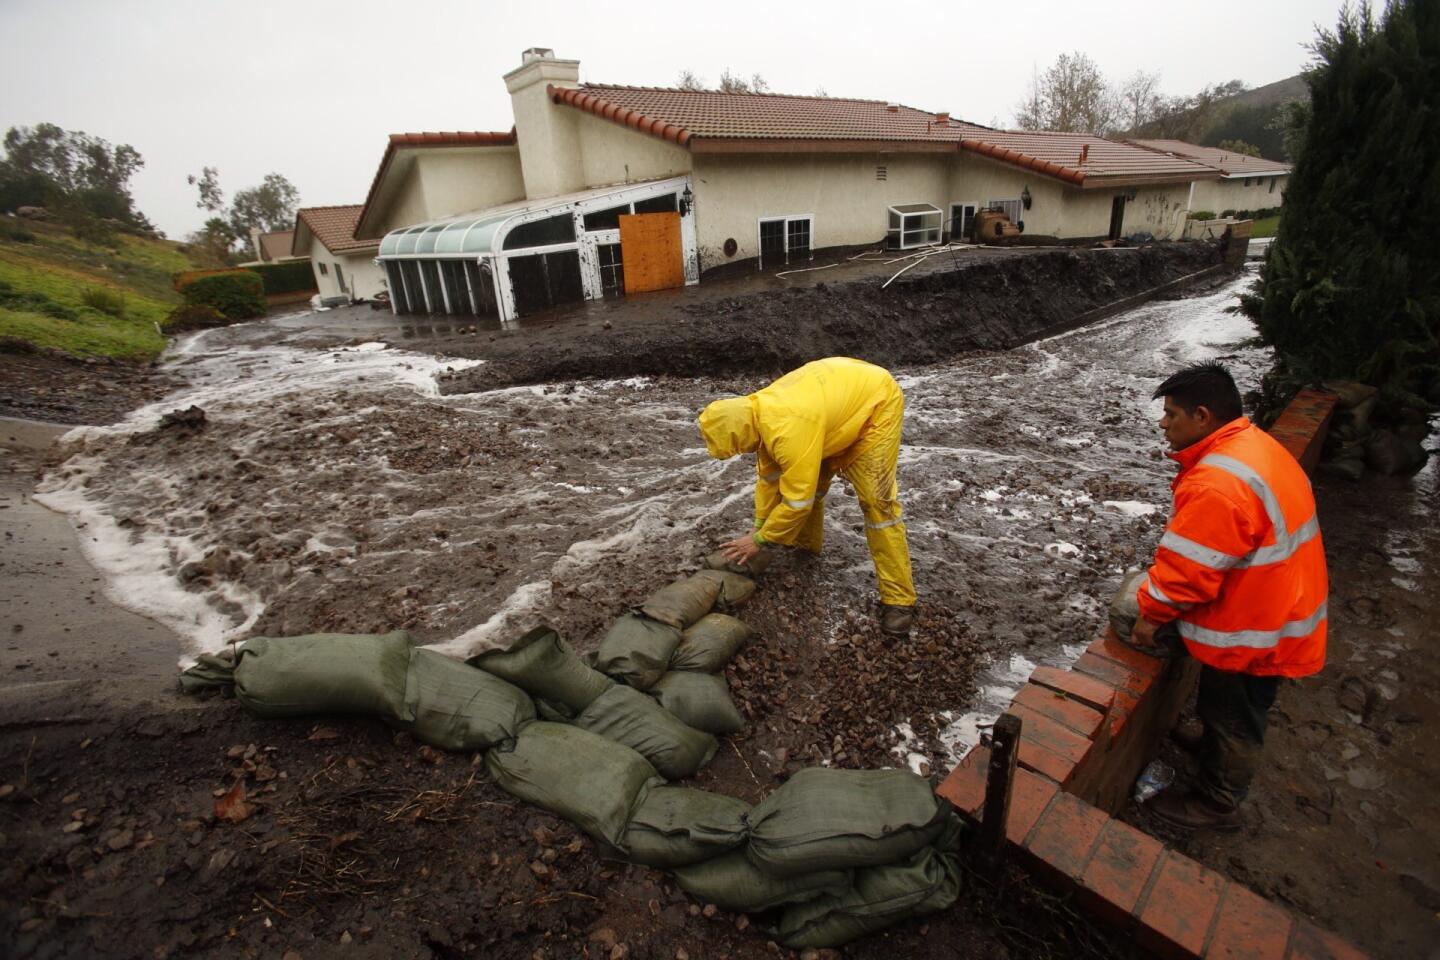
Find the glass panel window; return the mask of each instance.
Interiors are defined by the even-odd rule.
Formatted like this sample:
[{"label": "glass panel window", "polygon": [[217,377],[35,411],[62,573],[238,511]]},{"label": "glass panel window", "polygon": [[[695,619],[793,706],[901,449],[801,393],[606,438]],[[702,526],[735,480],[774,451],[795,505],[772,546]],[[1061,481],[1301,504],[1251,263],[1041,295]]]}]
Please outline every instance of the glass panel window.
[{"label": "glass panel window", "polygon": [[787,263],[810,259],[810,221],[806,219],[795,219],[787,221],[786,228]]},{"label": "glass panel window", "polygon": [[506,237],[503,249],[508,250],[575,242],[573,217],[568,213],[562,215],[524,223],[512,228]]},{"label": "glass panel window", "polygon": [[627,215],[631,213],[631,208],[629,204],[622,205],[586,214],[583,219],[583,227],[585,231],[590,232],[609,230],[615,230],[619,228],[618,219],[620,215]]},{"label": "glass panel window", "polygon": [[785,220],[769,220],[760,222],[760,265],[762,269],[767,265],[785,264]]},{"label": "glass panel window", "polygon": [[328,268],[326,263],[322,261],[316,261],[319,270],[320,276],[328,276]]},{"label": "glass panel window", "polygon": [[1012,223],[1018,224],[1022,216],[1022,202],[1018,199],[994,199],[987,201],[986,207],[1002,210]]},{"label": "glass panel window", "polygon": [[635,214],[663,212],[674,212],[678,211],[676,195],[672,193],[660,196],[637,200],[634,205]]},{"label": "glass panel window", "polygon": [[602,286],[602,295],[607,298],[624,296],[624,269],[620,244],[602,244],[597,247],[600,274]]},{"label": "glass panel window", "polygon": [[759,221],[760,251],[759,265],[762,269],[812,260],[813,230],[812,218],[807,217],[778,217]]}]

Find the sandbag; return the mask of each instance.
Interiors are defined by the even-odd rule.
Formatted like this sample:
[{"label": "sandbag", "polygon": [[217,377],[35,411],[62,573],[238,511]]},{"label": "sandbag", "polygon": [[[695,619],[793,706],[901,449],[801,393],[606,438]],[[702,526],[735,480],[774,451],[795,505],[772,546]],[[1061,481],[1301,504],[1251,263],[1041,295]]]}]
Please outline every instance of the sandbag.
[{"label": "sandbag", "polygon": [[665,779],[676,780],[692,776],[712,759],[718,746],[713,736],[688,726],[644,693],[626,686],[614,685],[576,716],[573,722],[576,726],[631,748],[645,758]]},{"label": "sandbag", "polygon": [[1120,585],[1109,604],[1109,624],[1121,640],[1129,640],[1140,615],[1137,594],[1148,573],[1143,569],[1125,574]]},{"label": "sandbag", "polygon": [[732,610],[744,604],[754,593],[756,583],[748,577],[722,570],[713,570],[707,569],[697,573],[690,579],[701,579],[710,581],[719,585],[719,592],[714,604],[721,610]]},{"label": "sandbag", "polygon": [[674,874],[679,887],[692,895],[726,910],[758,913],[784,905],[805,901],[828,894],[838,896],[850,889],[852,882],[852,870],[827,870],[799,876],[778,877],[767,874],[750,861],[743,849],[676,870]]},{"label": "sandbag", "polygon": [[826,895],[786,907],[776,924],[766,929],[784,945],[792,949],[837,948],[858,938],[905,920],[938,912],[954,903],[960,892],[960,879],[957,858],[926,847],[905,863],[856,869],[853,888],[839,895]]},{"label": "sandbag", "polygon": [[282,717],[327,714],[371,715],[403,721],[414,719],[405,706],[405,696],[411,649],[408,634],[402,631],[381,635],[314,634],[283,638],[252,637],[240,648],[234,676],[236,698],[249,710],[262,717]]},{"label": "sandbag", "polygon": [[233,686],[236,666],[234,651],[228,648],[214,654],[202,654],[197,657],[196,663],[182,672],[178,680],[183,692],[192,694],[208,689],[215,689]]},{"label": "sandbag", "polygon": [[641,616],[629,614],[616,620],[600,643],[594,664],[598,670],[637,689],[648,690],[666,671],[673,653],[680,641],[680,630],[674,626]]},{"label": "sandbag", "polygon": [[537,717],[542,720],[569,723],[574,720],[575,712],[562,704],[557,704],[542,698],[533,698]]},{"label": "sandbag", "polygon": [[649,692],[663,707],[689,726],[718,736],[734,734],[744,731],[744,720],[730,696],[724,675],[689,671],[672,671],[663,675]]},{"label": "sandbag", "polygon": [[749,560],[743,563],[735,563],[727,559],[722,551],[715,551],[704,558],[703,565],[705,569],[721,570],[757,579],[771,564],[773,557],[773,550],[763,548]]},{"label": "sandbag", "polygon": [[672,868],[690,865],[725,854],[744,843],[746,835],[745,816],[751,808],[748,803],[725,795],[679,786],[656,786],[650,788],[633,813],[624,840],[630,861],[658,868]]},{"label": "sandbag", "polygon": [[516,739],[499,744],[485,754],[486,767],[497,783],[511,795],[556,813],[598,841],[624,851],[623,839],[632,811],[648,785],[663,783],[652,766],[632,749],[575,726],[535,720],[522,727]]},{"label": "sandbag", "polygon": [[952,817],[948,805],[938,802],[928,781],[906,770],[847,770],[811,767],[800,771],[753,808],[748,820],[751,831],[747,854],[762,870],[775,876],[796,876],[823,870],[897,863],[936,840],[947,828]]},{"label": "sandbag", "polygon": [[405,692],[405,705],[413,720],[399,725],[410,731],[421,742],[447,750],[483,750],[516,736],[521,725],[536,718],[536,711],[531,697],[519,688],[482,670],[431,650],[416,649],[412,651]]},{"label": "sandbag", "polygon": [[684,631],[670,662],[670,669],[713,673],[723,668],[754,634],[754,630],[742,621],[725,614],[711,613],[703,617]]},{"label": "sandbag", "polygon": [[543,625],[526,633],[508,650],[487,652],[471,658],[466,662],[514,684],[534,697],[545,699],[574,711],[582,710],[612,685],[612,681],[581,661],[572,648],[552,628]]},{"label": "sandbag", "polygon": [[659,590],[641,605],[640,611],[650,618],[683,630],[698,620],[712,609],[721,591],[721,584],[713,578],[698,575],[673,583]]}]

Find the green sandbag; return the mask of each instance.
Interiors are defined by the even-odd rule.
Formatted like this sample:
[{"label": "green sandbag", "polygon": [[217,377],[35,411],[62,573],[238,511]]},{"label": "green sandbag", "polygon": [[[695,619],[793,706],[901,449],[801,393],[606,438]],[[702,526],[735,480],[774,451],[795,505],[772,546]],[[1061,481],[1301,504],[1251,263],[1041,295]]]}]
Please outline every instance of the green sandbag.
[{"label": "green sandbag", "polygon": [[635,810],[624,838],[630,861],[658,868],[670,868],[687,866],[725,854],[744,843],[747,831],[744,820],[751,806],[740,800],[720,794],[679,786],[657,786],[650,789]]},{"label": "green sandbag", "polygon": [[949,806],[938,802],[928,781],[906,770],[850,770],[807,767],[755,806],[750,815],[751,837],[747,853],[762,870],[777,876],[801,875],[819,870],[892,864],[901,861],[936,839],[949,826]]},{"label": "green sandbag", "polygon": [[683,779],[692,776],[712,759],[717,749],[717,742],[711,735],[689,727],[655,701],[641,692],[626,686],[614,685],[574,718],[575,725],[633,749],[650,762],[661,775],[670,780]]},{"label": "green sandbag", "polygon": [[721,669],[755,633],[745,622],[724,614],[712,613],[706,615],[683,632],[680,643],[670,660],[670,669],[714,673]]},{"label": "green sandbag", "polygon": [[649,692],[663,707],[689,726],[718,736],[735,734],[744,731],[744,720],[730,696],[724,675],[690,671],[672,671],[663,675]]},{"label": "green sandbag", "polygon": [[714,604],[723,610],[734,609],[744,604],[754,594],[755,582],[748,577],[722,570],[706,570],[696,573],[692,579],[704,579],[718,584],[720,590]]},{"label": "green sandbag", "polygon": [[624,851],[623,840],[633,810],[647,785],[663,783],[652,766],[634,750],[578,727],[535,720],[523,727],[515,740],[497,745],[485,754],[486,768],[499,785],[513,796],[556,813],[598,841]]},{"label": "green sandbag", "polygon": [[447,750],[483,750],[516,736],[522,724],[536,717],[533,701],[523,690],[482,670],[431,650],[415,649],[412,653],[406,688],[405,705],[413,720],[404,726],[421,742]]},{"label": "green sandbag", "polygon": [[683,630],[698,620],[711,610],[720,594],[722,585],[715,579],[698,574],[660,589],[640,606],[640,611],[650,618]]},{"label": "green sandbag", "polygon": [[537,717],[542,720],[569,723],[574,720],[575,712],[562,704],[557,704],[542,698],[533,698]]},{"label": "green sandbag", "polygon": [[542,625],[526,633],[508,650],[486,652],[465,661],[514,684],[534,697],[546,699],[575,711],[582,710],[612,685],[612,681],[582,662],[571,647],[552,628]]},{"label": "green sandbag", "polygon": [[217,654],[200,654],[195,664],[181,673],[179,680],[182,691],[191,694],[208,689],[215,689],[233,686],[236,666],[233,652],[229,648]]},{"label": "green sandbag", "polygon": [[742,575],[751,578],[757,578],[768,568],[773,558],[773,549],[762,549],[751,559],[743,563],[736,563],[729,561],[721,551],[715,551],[704,558],[703,565],[705,569],[721,570]]},{"label": "green sandbag", "polygon": [[413,718],[406,708],[405,695],[411,648],[408,636],[404,631],[380,635],[315,634],[284,638],[251,638],[241,647],[234,677],[236,698],[248,709],[261,717],[281,717],[326,714],[372,715],[407,722]]},{"label": "green sandbag", "polygon": [[680,630],[673,626],[643,616],[628,614],[616,620],[600,643],[595,662],[596,669],[637,689],[648,690],[667,670],[672,655],[680,641]]},{"label": "green sandbag", "polygon": [[779,877],[768,875],[748,860],[743,849],[675,870],[676,881],[682,889],[694,896],[728,910],[758,913],[786,904],[797,903],[824,895],[841,895],[851,888],[852,872],[847,870],[827,870],[801,876]]},{"label": "green sandbag", "polygon": [[905,920],[935,913],[952,905],[959,896],[960,876],[956,856],[925,848],[904,863],[855,870],[854,888],[840,895],[827,895],[786,907],[776,924],[767,930],[790,949],[837,948],[858,938]]}]

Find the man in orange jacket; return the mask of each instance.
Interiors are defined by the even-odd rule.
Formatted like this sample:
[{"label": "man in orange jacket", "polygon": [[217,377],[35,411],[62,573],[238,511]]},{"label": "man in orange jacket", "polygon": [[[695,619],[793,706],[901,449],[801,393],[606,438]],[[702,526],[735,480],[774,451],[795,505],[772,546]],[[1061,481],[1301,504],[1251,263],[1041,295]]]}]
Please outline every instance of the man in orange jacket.
[{"label": "man in orange jacket", "polygon": [[1167,379],[1153,394],[1165,403],[1160,425],[1181,469],[1172,484],[1174,510],[1138,595],[1140,615],[1132,636],[1138,645],[1154,645],[1157,629],[1173,623],[1189,654],[1202,663],[1197,705],[1204,733],[1176,737],[1196,753],[1200,765],[1197,789],[1188,794],[1164,794],[1150,805],[1159,817],[1184,828],[1236,829],[1240,825],[1239,808],[1258,766],[1268,715],[1282,677],[1300,677],[1319,672],[1325,660],[1328,578],[1313,494],[1304,471],[1287,450],[1243,416],[1238,389],[1223,365],[1208,363],[1188,367]]}]

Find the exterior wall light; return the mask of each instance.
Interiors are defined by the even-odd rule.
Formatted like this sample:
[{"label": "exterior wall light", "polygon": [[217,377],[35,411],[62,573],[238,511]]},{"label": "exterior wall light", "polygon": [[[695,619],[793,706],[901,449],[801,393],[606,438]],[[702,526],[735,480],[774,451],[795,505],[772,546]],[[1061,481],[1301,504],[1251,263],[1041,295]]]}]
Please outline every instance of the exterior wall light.
[{"label": "exterior wall light", "polygon": [[1020,198],[1022,202],[1023,208],[1027,210],[1031,208],[1032,202],[1032,196],[1027,186],[1023,188]]},{"label": "exterior wall light", "polygon": [[678,211],[683,217],[689,213],[693,202],[693,194],[689,185],[687,183],[680,197]]}]

